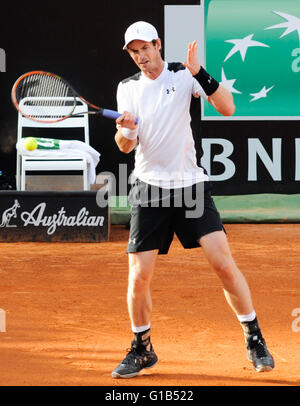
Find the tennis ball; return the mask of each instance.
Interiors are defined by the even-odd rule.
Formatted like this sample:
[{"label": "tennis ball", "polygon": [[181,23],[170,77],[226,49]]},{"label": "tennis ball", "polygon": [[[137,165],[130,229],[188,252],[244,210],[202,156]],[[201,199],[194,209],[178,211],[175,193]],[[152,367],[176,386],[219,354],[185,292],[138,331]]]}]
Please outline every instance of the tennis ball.
[{"label": "tennis ball", "polygon": [[24,146],[26,150],[31,151],[35,150],[36,149],[38,145],[36,139],[33,137],[29,137],[25,139],[25,141]]}]

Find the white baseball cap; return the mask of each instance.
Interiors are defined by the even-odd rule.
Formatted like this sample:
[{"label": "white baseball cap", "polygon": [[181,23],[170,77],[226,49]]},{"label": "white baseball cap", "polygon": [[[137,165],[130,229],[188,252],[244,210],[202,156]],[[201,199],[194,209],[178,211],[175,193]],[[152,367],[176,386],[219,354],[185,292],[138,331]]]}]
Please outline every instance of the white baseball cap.
[{"label": "white baseball cap", "polygon": [[128,27],[125,33],[125,44],[123,48],[123,50],[125,50],[127,46],[131,41],[136,40],[140,40],[148,42],[158,39],[158,35],[157,31],[155,27],[149,23],[142,21],[138,21]]}]

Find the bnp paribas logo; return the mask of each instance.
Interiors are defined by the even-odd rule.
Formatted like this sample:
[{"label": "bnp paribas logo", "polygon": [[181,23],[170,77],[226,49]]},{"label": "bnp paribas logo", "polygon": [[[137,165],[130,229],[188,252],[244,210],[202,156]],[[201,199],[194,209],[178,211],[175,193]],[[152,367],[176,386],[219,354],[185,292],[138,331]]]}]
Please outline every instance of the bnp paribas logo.
[{"label": "bnp paribas logo", "polygon": [[[232,119],[300,119],[300,105],[299,101],[300,87],[300,1],[292,0],[229,0],[205,0],[203,11],[205,31],[204,39],[206,67],[209,73],[221,82],[234,96],[236,111]],[[204,118],[218,118],[215,111],[209,104],[204,103]]]}]

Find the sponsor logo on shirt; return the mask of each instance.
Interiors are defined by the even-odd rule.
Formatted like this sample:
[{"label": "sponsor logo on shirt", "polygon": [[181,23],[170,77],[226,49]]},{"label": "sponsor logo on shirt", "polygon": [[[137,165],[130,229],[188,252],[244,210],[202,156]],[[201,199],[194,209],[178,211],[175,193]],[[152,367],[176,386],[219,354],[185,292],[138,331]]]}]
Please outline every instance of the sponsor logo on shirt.
[{"label": "sponsor logo on shirt", "polygon": [[166,91],[168,95],[172,93],[175,93],[176,91],[176,87],[174,86],[171,87],[166,89]]}]

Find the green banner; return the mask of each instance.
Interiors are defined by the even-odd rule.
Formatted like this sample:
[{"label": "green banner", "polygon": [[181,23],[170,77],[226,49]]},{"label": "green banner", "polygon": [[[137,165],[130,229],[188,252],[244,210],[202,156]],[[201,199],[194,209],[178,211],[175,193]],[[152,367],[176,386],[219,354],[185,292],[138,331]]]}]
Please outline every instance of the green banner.
[{"label": "green banner", "polygon": [[[206,0],[202,2],[204,17],[204,43],[206,67],[208,72],[233,93],[236,108],[235,115],[229,119],[272,120],[300,120],[300,0]],[[203,119],[217,119],[222,118],[208,102],[204,102]]]}]

